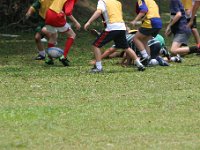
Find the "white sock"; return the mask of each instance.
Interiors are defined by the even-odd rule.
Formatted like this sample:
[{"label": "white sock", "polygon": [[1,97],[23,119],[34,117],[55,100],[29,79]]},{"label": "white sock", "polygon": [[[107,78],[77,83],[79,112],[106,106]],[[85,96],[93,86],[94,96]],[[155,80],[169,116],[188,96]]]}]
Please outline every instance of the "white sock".
[{"label": "white sock", "polygon": [[141,51],[140,52],[143,58],[145,58],[149,56],[146,51],[145,49]]},{"label": "white sock", "polygon": [[96,62],[96,65],[97,69],[101,70],[102,69],[102,65],[100,60],[99,62]]},{"label": "white sock", "polygon": [[141,66],[142,66],[142,65],[139,59],[136,59],[135,62],[136,66],[139,66],[137,67]]},{"label": "white sock", "polygon": [[39,51],[39,53],[41,56],[45,56],[45,50],[41,51]]}]

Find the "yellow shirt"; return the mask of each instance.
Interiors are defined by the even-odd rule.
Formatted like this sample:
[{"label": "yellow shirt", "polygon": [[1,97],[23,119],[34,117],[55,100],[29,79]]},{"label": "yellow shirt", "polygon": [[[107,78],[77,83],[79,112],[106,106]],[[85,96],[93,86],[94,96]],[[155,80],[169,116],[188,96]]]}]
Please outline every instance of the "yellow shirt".
[{"label": "yellow shirt", "polygon": [[63,8],[64,5],[67,0],[54,0],[51,6],[50,5],[50,9],[56,12],[57,13],[58,13],[62,12]]},{"label": "yellow shirt", "polygon": [[40,4],[39,15],[43,18],[45,18],[46,12],[48,8],[49,8],[53,1],[54,0],[39,0],[39,1],[41,5]]},{"label": "yellow shirt", "polygon": [[185,10],[186,9],[187,11],[187,9],[191,9],[192,7],[192,0],[181,0],[181,1],[183,5]]},{"label": "yellow shirt", "polygon": [[124,22],[123,19],[122,10],[122,6],[120,2],[116,0],[102,0],[105,2],[108,15],[109,23],[113,23]]},{"label": "yellow shirt", "polygon": [[153,0],[138,0],[138,5],[140,13],[141,12],[147,13],[146,14],[143,21],[142,26],[142,27],[147,28],[160,28],[162,23],[160,19],[159,9],[155,1]]}]

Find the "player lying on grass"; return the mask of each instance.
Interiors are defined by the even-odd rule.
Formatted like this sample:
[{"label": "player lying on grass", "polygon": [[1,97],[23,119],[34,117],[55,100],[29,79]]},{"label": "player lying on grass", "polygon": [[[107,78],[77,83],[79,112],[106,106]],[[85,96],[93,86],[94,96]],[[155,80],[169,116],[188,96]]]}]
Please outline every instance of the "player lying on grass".
[{"label": "player lying on grass", "polygon": [[167,27],[165,32],[166,36],[172,35],[170,34],[173,33],[173,40],[170,51],[172,55],[183,55],[195,53],[199,53],[200,51],[200,49],[196,46],[190,46],[192,47],[184,46],[181,45],[187,45],[188,43],[189,38],[191,34],[191,27],[190,29],[187,25],[187,21],[185,13],[184,8],[180,0],[170,0],[169,2],[170,8],[171,18],[170,22]]}]

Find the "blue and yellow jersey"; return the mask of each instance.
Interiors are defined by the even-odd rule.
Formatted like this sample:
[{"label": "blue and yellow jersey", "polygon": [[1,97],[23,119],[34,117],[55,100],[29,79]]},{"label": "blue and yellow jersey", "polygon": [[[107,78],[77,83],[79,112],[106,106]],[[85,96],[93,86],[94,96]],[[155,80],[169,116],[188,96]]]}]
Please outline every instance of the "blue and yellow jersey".
[{"label": "blue and yellow jersey", "polygon": [[139,12],[145,13],[144,19],[143,20],[142,27],[147,28],[162,28],[162,23],[159,12],[159,9],[155,1],[153,0],[139,0],[137,1],[138,3],[138,8]]},{"label": "blue and yellow jersey", "polygon": [[31,7],[36,11],[38,11],[39,15],[44,19],[45,19],[46,12],[48,8],[49,8],[53,1],[54,0],[36,0],[32,5]]}]

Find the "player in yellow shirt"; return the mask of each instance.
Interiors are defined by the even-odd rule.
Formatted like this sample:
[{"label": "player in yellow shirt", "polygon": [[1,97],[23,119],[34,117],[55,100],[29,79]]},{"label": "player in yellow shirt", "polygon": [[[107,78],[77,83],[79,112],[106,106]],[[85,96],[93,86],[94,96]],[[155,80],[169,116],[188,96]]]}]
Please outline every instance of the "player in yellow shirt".
[{"label": "player in yellow shirt", "polygon": [[87,30],[91,23],[97,19],[98,17],[102,16],[102,17],[104,21],[105,28],[93,43],[93,47],[96,61],[95,66],[95,67],[91,69],[91,73],[99,73],[103,71],[102,62],[101,52],[100,48],[106,44],[111,41],[114,41],[115,44],[117,49],[124,49],[127,54],[134,60],[137,67],[139,71],[141,71],[145,70],[145,67],[140,63],[139,59],[133,50],[130,48],[126,39],[126,27],[123,18],[122,10],[122,6],[120,2],[116,0],[99,0],[97,5],[97,9],[91,17],[84,26],[84,29]]},{"label": "player in yellow shirt", "polygon": [[144,65],[148,65],[148,62],[150,58],[149,54],[150,50],[147,43],[148,43],[148,41],[157,35],[162,27],[162,22],[159,13],[159,9],[155,1],[153,0],[137,0],[136,7],[137,5],[136,13],[138,14],[136,17],[131,23],[134,27],[136,25],[137,21],[142,20],[142,24],[138,31],[134,37],[133,39],[135,44],[140,51],[141,54],[143,58],[143,63]]},{"label": "player in yellow shirt", "polygon": [[38,56],[34,58],[36,59],[34,60],[44,60],[45,58],[45,52],[44,47],[41,41],[42,38],[45,37],[49,38],[50,37],[50,33],[46,30],[45,23],[45,18],[46,12],[49,7],[53,1],[54,0],[36,0],[30,7],[27,12],[26,15],[27,20],[30,16],[31,16],[35,14],[38,18],[39,22],[37,28],[35,30],[35,40],[37,48],[39,52]]}]

